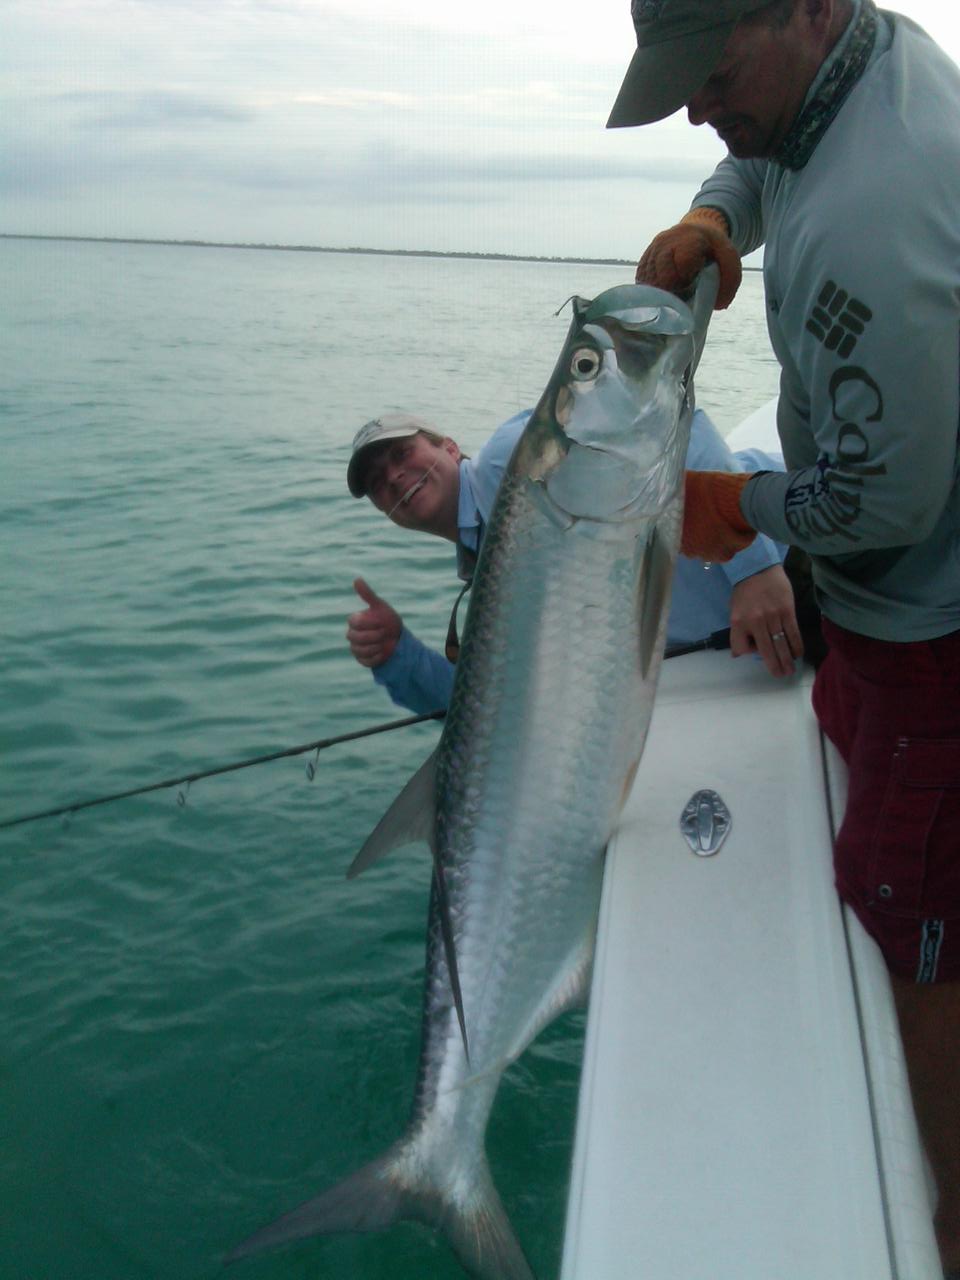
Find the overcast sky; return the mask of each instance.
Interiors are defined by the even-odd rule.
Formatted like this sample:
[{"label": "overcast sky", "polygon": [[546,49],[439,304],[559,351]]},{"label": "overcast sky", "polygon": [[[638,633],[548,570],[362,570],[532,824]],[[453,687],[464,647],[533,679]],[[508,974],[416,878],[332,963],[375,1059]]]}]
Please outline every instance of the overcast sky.
[{"label": "overcast sky", "polygon": [[[605,131],[604,123],[634,45],[628,0],[0,0],[0,231],[472,251],[543,255],[635,258],[653,233],[677,217],[723,150],[709,129],[691,129],[683,114],[649,128]],[[955,59],[960,59],[960,17],[956,0],[903,0],[897,8],[921,22]]]}]

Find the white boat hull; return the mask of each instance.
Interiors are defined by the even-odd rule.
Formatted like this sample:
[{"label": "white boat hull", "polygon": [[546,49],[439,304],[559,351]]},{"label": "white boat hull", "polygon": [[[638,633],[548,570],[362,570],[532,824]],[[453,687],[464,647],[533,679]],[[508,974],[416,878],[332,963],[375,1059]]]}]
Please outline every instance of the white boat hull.
[{"label": "white boat hull", "polygon": [[[886,973],[875,946],[836,899],[831,866],[832,812],[843,812],[843,765],[824,747],[810,704],[810,674],[775,682],[758,661],[710,651],[665,663],[643,763],[608,856],[588,1023],[561,1280],[940,1280],[928,1191]],[[712,858],[694,855],[680,832],[680,813],[700,788],[719,792],[733,819],[726,841]]]}]

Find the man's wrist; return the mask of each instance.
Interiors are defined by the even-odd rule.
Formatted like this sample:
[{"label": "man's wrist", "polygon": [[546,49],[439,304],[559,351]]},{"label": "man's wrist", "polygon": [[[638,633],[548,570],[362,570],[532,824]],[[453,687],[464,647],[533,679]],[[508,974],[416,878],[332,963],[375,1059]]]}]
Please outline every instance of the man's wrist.
[{"label": "man's wrist", "polygon": [[719,209],[712,206],[696,206],[680,219],[681,224],[699,224],[712,227],[720,231],[729,238],[731,234],[731,227],[725,214]]}]

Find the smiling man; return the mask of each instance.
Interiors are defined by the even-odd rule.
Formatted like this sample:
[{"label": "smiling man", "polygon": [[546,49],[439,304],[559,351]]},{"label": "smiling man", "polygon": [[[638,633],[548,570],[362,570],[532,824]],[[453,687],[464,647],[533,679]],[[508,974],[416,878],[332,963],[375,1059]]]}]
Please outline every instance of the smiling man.
[{"label": "smiling man", "polygon": [[423,421],[404,414],[391,414],[369,423],[357,436],[348,470],[348,485],[354,496],[367,495],[375,506],[400,526],[434,534],[456,542],[458,538],[460,448],[451,438],[438,435]]},{"label": "smiling man", "polygon": [[[388,413],[363,426],[355,438],[347,472],[348,486],[353,497],[367,496],[376,508],[398,525],[444,538],[456,544],[458,577],[469,582],[503,473],[530,414],[525,410],[500,426],[472,459],[463,455],[457,444],[417,416]],[[790,675],[804,650],[791,583],[780,564],[787,548],[761,536],[724,566],[678,556],[667,628],[668,644],[693,644],[729,626],[732,655],[757,653],[773,675]],[[417,712],[430,712],[448,704],[453,682],[452,634],[446,656],[427,647],[404,626],[400,615],[361,578],[353,583],[366,607],[348,617],[347,640],[355,659],[369,669],[395,702]],[[696,466],[733,471],[782,466],[781,460],[755,452],[732,455],[709,418],[698,409],[692,418],[688,462]]]},{"label": "smiling man", "polygon": [[960,647],[960,71],[915,23],[864,0],[633,0],[637,48],[608,123],[640,126],[685,107],[691,124],[713,127],[729,150],[679,223],[657,236],[640,258],[637,279],[671,289],[684,289],[709,258],[721,266],[720,306],[730,304],[740,280],[740,256],[762,246],[769,335],[782,370],[778,425],[787,471],[754,477],[689,472],[684,549],[706,557],[731,552],[758,529],[810,553],[830,651],[813,686],[816,715],[849,764],[849,798],[834,857],[837,887],[880,946],[892,977],[917,1114],[940,1194],[935,1224],[946,1275],[960,1278]]}]

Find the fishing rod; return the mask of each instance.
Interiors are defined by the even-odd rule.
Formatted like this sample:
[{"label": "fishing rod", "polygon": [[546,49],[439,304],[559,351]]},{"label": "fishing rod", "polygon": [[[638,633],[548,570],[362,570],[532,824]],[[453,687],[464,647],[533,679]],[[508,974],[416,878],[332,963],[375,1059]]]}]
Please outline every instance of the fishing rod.
[{"label": "fishing rod", "polygon": [[[429,721],[444,719],[446,712],[442,710],[420,714],[300,745],[279,750],[225,765],[217,766],[95,798],[70,803],[6,820],[0,821],[0,831],[43,819],[72,814],[90,808],[174,787],[187,786],[196,781],[248,768],[268,762],[323,750],[333,746]],[[663,655],[665,660],[707,650],[721,650],[729,647],[729,628],[714,632],[702,641],[668,647]],[[315,761],[307,764],[307,776],[312,782],[315,770]],[[185,804],[185,796],[181,792],[177,799],[181,805]]]},{"label": "fishing rod", "polygon": [[[100,797],[71,803],[7,820],[0,821],[0,830],[47,818],[69,814],[93,807],[176,786],[188,785],[198,780],[244,769],[275,760],[323,750],[332,746],[425,722],[445,718],[445,709],[417,715],[297,746],[287,748],[229,764],[210,768]],[[312,782],[314,775],[314,761],[307,765],[307,776]],[[186,803],[181,792],[180,804]]]},{"label": "fishing rod", "polygon": [[664,660],[687,655],[694,653],[714,650],[721,651],[730,648],[730,628],[723,628],[712,633],[704,639],[690,643],[667,646],[664,653]]}]

